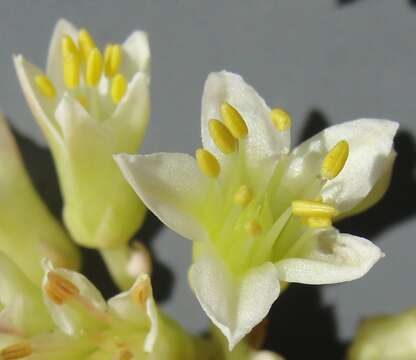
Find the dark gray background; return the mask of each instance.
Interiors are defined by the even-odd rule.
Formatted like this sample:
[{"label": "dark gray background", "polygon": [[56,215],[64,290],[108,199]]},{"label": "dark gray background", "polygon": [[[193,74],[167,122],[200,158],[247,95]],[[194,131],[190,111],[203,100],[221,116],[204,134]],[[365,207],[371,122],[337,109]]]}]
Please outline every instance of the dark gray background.
[{"label": "dark gray background", "polygon": [[[21,53],[38,65],[45,64],[49,40],[54,24],[59,17],[65,17],[79,26],[86,26],[100,43],[123,40],[134,28],[149,31],[152,54],[152,118],[142,152],[167,151],[193,152],[200,144],[199,110],[203,83],[209,71],[225,69],[239,73],[255,86],[269,104],[286,108],[293,115],[295,143],[302,135],[309,134],[327,123],[336,123],[360,117],[379,117],[400,121],[402,132],[398,139],[399,160],[392,189],[385,200],[366,216],[341,224],[342,229],[361,235],[370,236],[388,255],[364,279],[342,285],[322,287],[318,290],[296,286],[281,298],[283,304],[293,297],[305,310],[293,307],[293,317],[276,315],[272,318],[279,323],[276,336],[289,328],[289,337],[303,332],[289,324],[293,321],[302,325],[302,317],[313,322],[320,319],[320,310],[339,320],[325,331],[344,340],[352,335],[359,317],[380,312],[398,311],[416,303],[414,280],[416,269],[414,165],[415,160],[416,110],[416,10],[408,0],[367,0],[347,1],[325,0],[230,0],[226,1],[214,0],[0,0],[0,105],[19,132],[42,145],[43,140],[26,106],[17,83],[11,59],[12,53]],[[190,259],[190,242],[181,239],[171,231],[164,229],[151,241],[160,261],[175,272],[174,290],[169,300],[164,302],[164,308],[190,330],[202,330],[206,325],[206,319],[187,286],[186,272]],[[308,301],[299,300],[296,290],[307,300],[310,295],[314,316],[308,316]],[[275,309],[279,315],[279,303]]]}]

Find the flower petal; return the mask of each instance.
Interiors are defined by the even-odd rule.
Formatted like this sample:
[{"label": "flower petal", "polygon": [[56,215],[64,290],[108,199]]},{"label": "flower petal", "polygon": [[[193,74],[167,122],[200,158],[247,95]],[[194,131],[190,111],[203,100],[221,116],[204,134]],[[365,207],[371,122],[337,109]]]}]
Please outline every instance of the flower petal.
[{"label": "flower petal", "polygon": [[[155,343],[158,335],[158,316],[157,307],[153,297],[153,294],[150,283],[150,278],[148,274],[139,275],[134,284],[129,290],[119,294],[109,300],[108,303],[110,310],[123,320],[134,324],[140,328],[149,328],[144,344],[144,352],[152,352]],[[141,286],[150,286],[150,292],[145,300],[143,307],[133,301],[133,293],[136,288]]]},{"label": "flower petal", "polygon": [[123,52],[123,56],[121,68],[121,72],[128,78],[132,77],[132,76],[138,72],[142,72],[150,76],[150,49],[149,45],[148,36],[146,32],[140,31],[135,31],[126,39],[122,46]]},{"label": "flower petal", "polygon": [[[104,314],[107,308],[106,302],[99,291],[86,277],[79,273],[65,269],[59,268],[55,268],[49,260],[45,260],[43,264],[45,273],[42,283],[42,288],[44,295],[44,302],[52,318],[57,326],[65,333],[69,335],[73,335],[81,333],[87,329],[99,327],[103,325],[95,315],[100,314]],[[67,280],[68,280],[78,288],[79,292],[79,296],[82,300],[88,306],[88,310],[82,307],[64,303],[59,305],[51,300],[46,291],[46,287],[48,283],[48,274],[52,271]]]},{"label": "flower petal", "polygon": [[202,240],[206,239],[206,233],[197,219],[196,213],[197,207],[201,206],[208,180],[202,175],[198,169],[194,158],[186,154],[172,153],[158,153],[149,155],[133,155],[121,154],[113,156],[126,179],[149,209],[164,223],[173,230],[186,238],[194,240]]},{"label": "flower petal", "polygon": [[393,148],[393,138],[398,128],[398,124],[389,120],[367,119],[359,119],[330,127],[308,140],[295,149],[290,157],[287,171],[285,184],[290,188],[302,189],[320,173],[321,163],[327,152],[337,143],[342,140],[346,140],[349,144],[349,157],[344,167],[337,177],[327,182],[322,193],[323,200],[332,204],[339,210],[343,212],[350,209],[367,196],[383,174]]},{"label": "flower petal", "polygon": [[55,100],[46,97],[40,94],[35,85],[35,76],[43,74],[41,70],[28,62],[20,55],[14,57],[14,61],[15,67],[24,95],[35,118],[51,145],[54,146],[61,143],[61,139],[58,128],[53,119],[53,116],[56,104]]},{"label": "flower petal", "polygon": [[121,101],[117,106],[111,117],[106,121],[107,125],[115,131],[119,132],[119,138],[122,138],[126,148],[130,148],[132,152],[137,151],[143,140],[144,135],[148,125],[150,108],[149,83],[149,77],[143,73],[136,73],[133,78],[129,83],[126,93]]},{"label": "flower petal", "polygon": [[217,148],[209,134],[208,127],[208,121],[211,119],[220,119],[220,108],[223,103],[227,102],[237,109],[245,121],[249,130],[246,141],[246,153],[249,164],[255,167],[258,163],[267,158],[278,155],[287,151],[288,141],[282,138],[280,140],[278,136],[290,137],[290,132],[286,131],[279,135],[272,125],[269,117],[270,109],[254,88],[247,84],[241,76],[225,71],[215,73],[211,73],[206,80],[202,101],[201,125],[202,139],[204,147],[215,154],[221,159],[223,155]]},{"label": "flower petal", "polygon": [[235,277],[227,270],[222,262],[214,255],[208,252],[197,259],[190,269],[189,274],[190,284],[206,314],[228,339],[230,350],[256,325],[267,315],[273,302],[277,299],[280,290],[278,273],[273,263],[266,263],[249,271],[240,278]]},{"label": "flower petal", "polygon": [[328,231],[318,232],[316,238],[309,241],[316,241],[316,246],[312,247],[312,250],[300,257],[288,258],[277,262],[276,266],[279,272],[279,277],[281,281],[311,284],[326,284],[343,282],[353,280],[361,277],[367,273],[379,259],[385,256],[378,247],[368,240],[348,234],[339,233],[336,231]]},{"label": "flower petal", "polygon": [[61,47],[61,41],[64,35],[70,36],[76,44],[77,39],[78,29],[71,23],[65,19],[59,19],[56,24],[50,42],[47,60],[46,71],[47,76],[51,79],[55,86],[60,96],[62,92],[65,88],[64,86],[63,73],[63,63]]},{"label": "flower petal", "polygon": [[7,256],[0,252],[0,302],[1,306],[0,315],[0,327],[4,333],[10,330],[10,335],[17,334],[23,334],[29,336],[39,332],[48,331],[52,330],[52,322],[49,317],[43,306],[41,294],[38,288],[33,285],[20,270]]}]

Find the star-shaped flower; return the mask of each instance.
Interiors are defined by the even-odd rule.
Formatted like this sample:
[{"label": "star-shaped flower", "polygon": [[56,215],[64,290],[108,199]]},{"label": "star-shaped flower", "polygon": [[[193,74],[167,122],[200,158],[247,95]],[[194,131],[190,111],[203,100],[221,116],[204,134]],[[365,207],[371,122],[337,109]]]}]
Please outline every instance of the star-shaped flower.
[{"label": "star-shaped flower", "polygon": [[84,360],[112,359],[116,360],[161,359],[171,360],[193,359],[195,350],[193,339],[189,336],[175,323],[158,310],[153,297],[149,276],[144,273],[140,275],[130,289],[112,298],[106,302],[92,283],[79,273],[61,268],[55,268],[48,259],[44,261],[44,275],[41,289],[29,282],[12,261],[0,253],[0,299],[2,306],[0,313],[0,359],[5,360],[25,359],[30,360],[71,360],[75,359]]},{"label": "star-shaped flower", "polygon": [[398,124],[387,120],[360,119],[331,127],[290,151],[290,117],[281,109],[269,109],[262,98],[240,76],[226,72],[209,74],[202,99],[202,148],[196,151],[196,158],[186,154],[117,155],[116,159],[126,178],[145,203],[166,225],[186,238],[193,240],[193,263],[189,271],[190,284],[205,312],[227,337],[231,348],[266,316],[271,306],[287,283],[324,284],[353,280],[364,275],[383,255],[379,248],[366,239],[338,232],[332,225],[332,220],[364,209],[379,199],[387,187],[395,153],[392,147]]},{"label": "star-shaped flower", "polygon": [[145,208],[122,177],[111,155],[118,152],[135,152],[140,146],[147,126],[149,114],[149,72],[150,52],[146,33],[139,31],[133,32],[123,44],[108,44],[102,52],[86,29],[79,30],[65,20],[60,20],[55,27],[51,41],[45,73],[27,61],[20,55],[14,57],[15,67],[26,99],[48,142],[54,158],[64,199],[64,220],[74,239],[85,247],[108,248],[124,245],[137,230],[143,219]]}]

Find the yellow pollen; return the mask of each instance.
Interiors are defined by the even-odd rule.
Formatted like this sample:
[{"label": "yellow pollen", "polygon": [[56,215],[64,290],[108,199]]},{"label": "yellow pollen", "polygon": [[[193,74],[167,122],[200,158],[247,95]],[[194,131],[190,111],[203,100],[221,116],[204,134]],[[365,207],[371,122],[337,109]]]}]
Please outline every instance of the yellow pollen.
[{"label": "yellow pollen", "polygon": [[70,36],[66,35],[64,35],[61,40],[61,46],[62,58],[64,59],[68,56],[72,55],[78,57],[79,59],[79,52],[78,48],[75,44]]},{"label": "yellow pollen", "polygon": [[118,359],[116,360],[129,360],[133,359],[133,355],[129,350],[125,349],[121,350],[118,356]]},{"label": "yellow pollen", "polygon": [[81,105],[86,109],[87,109],[88,105],[88,100],[86,96],[82,95],[78,95],[77,97],[76,95],[76,98]]},{"label": "yellow pollen", "polygon": [[332,226],[332,222],[330,217],[310,217],[306,219],[306,224],[311,228],[328,228]]},{"label": "yellow pollen", "polygon": [[92,37],[89,32],[85,29],[81,29],[78,34],[78,43],[83,61],[87,61],[89,54],[96,46],[94,41]]},{"label": "yellow pollen", "polygon": [[25,342],[21,342],[7,347],[2,350],[1,350],[0,354],[1,360],[12,360],[24,358],[30,356],[33,352],[31,347],[29,343]]},{"label": "yellow pollen", "polygon": [[217,159],[209,151],[202,149],[197,149],[195,155],[196,153],[196,158],[198,166],[200,170],[205,176],[214,178],[218,177],[218,176],[220,172],[220,165]]},{"label": "yellow pollen", "polygon": [[117,72],[121,63],[122,59],[122,51],[121,46],[117,44],[113,45],[114,44],[110,44],[106,47],[105,51],[104,60],[104,69],[105,75],[109,78],[113,77]]},{"label": "yellow pollen", "polygon": [[247,233],[253,236],[259,235],[261,233],[262,229],[261,225],[255,220],[253,218],[252,220],[248,220],[244,225],[244,228]]},{"label": "yellow pollen", "polygon": [[277,130],[280,131],[284,131],[288,130],[291,126],[291,118],[289,114],[283,110],[279,108],[274,108],[276,109],[272,109],[269,115],[272,123]]},{"label": "yellow pollen", "polygon": [[131,298],[134,304],[141,305],[141,306],[145,304],[151,293],[151,288],[150,281],[147,279],[140,283],[133,288],[131,294]]},{"label": "yellow pollen", "polygon": [[66,86],[68,89],[72,89],[76,88],[79,84],[80,72],[80,64],[79,60],[76,56],[72,55],[68,55],[64,60],[64,82]]},{"label": "yellow pollen", "polygon": [[248,204],[252,199],[253,195],[251,190],[250,189],[247,185],[241,185],[234,195],[234,202],[239,205],[244,206]]},{"label": "yellow pollen", "polygon": [[342,170],[348,158],[349,152],[349,145],[347,141],[343,140],[335,145],[327,154],[324,159],[321,166],[321,177],[324,179],[330,180],[336,177]]},{"label": "yellow pollen", "polygon": [[338,212],[335,208],[331,206],[317,201],[305,200],[296,200],[292,202],[292,214],[303,217],[327,217],[332,218],[338,214]]},{"label": "yellow pollen", "polygon": [[209,133],[215,144],[224,154],[228,154],[233,152],[236,150],[237,144],[236,140],[233,136],[228,128],[220,121],[215,119],[211,119],[208,123]]},{"label": "yellow pollen", "polygon": [[56,95],[56,91],[54,86],[47,76],[43,75],[37,75],[35,78],[35,83],[39,91],[46,97],[50,98],[54,98]]},{"label": "yellow pollen", "polygon": [[127,88],[127,84],[125,79],[123,75],[122,74],[118,74],[112,79],[111,88],[111,96],[114,103],[119,103],[123,97],[125,93]]},{"label": "yellow pollen", "polygon": [[103,65],[102,57],[100,51],[96,48],[95,48],[89,53],[88,58],[86,63],[85,78],[86,82],[88,86],[92,87],[98,84],[99,80],[100,80],[102,71]]},{"label": "yellow pollen", "polygon": [[230,131],[233,136],[238,139],[243,138],[247,135],[248,131],[247,125],[244,120],[240,114],[233,106],[226,102],[221,105],[221,115],[224,122],[227,127]]},{"label": "yellow pollen", "polygon": [[49,272],[47,276],[48,280],[45,287],[45,291],[47,295],[52,302],[57,305],[62,305],[66,301],[72,297],[74,297],[79,294],[79,288],[70,281],[66,279],[62,276],[58,274],[53,272]]}]

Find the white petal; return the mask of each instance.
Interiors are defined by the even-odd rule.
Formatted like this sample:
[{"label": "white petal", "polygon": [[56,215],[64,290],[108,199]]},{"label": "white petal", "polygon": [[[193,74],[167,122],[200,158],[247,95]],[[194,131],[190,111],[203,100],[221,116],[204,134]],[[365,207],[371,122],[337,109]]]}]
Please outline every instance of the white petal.
[{"label": "white petal", "polygon": [[148,124],[150,108],[149,83],[149,77],[143,73],[136,73],[133,78],[129,83],[126,93],[112,115],[110,119],[106,120],[107,125],[115,131],[121,132],[118,136],[128,143],[132,151],[137,151],[139,146],[142,142]]},{"label": "white petal", "polygon": [[164,223],[173,230],[186,238],[194,240],[203,240],[207,235],[195,216],[197,206],[201,206],[208,180],[199,172],[194,158],[187,154],[171,153],[158,153],[149,155],[135,155],[119,154],[114,157],[126,179],[149,209]]},{"label": "white petal", "polygon": [[158,335],[158,314],[156,304],[154,300],[152,291],[149,295],[143,307],[137,304],[132,301],[132,293],[133,289],[143,283],[150,282],[149,275],[145,274],[139,275],[131,289],[112,298],[108,301],[109,309],[122,319],[137,325],[140,329],[149,328],[144,345],[144,351],[148,353],[152,351]]},{"label": "white petal", "polygon": [[384,255],[378,247],[366,239],[347,234],[339,233],[335,231],[326,231],[319,233],[316,239],[316,245],[313,250],[301,257],[297,258],[288,258],[275,263],[279,273],[280,280],[288,282],[293,282],[309,284],[326,284],[343,282],[353,280],[364,276],[373,266]]},{"label": "white petal", "polygon": [[149,45],[148,36],[146,32],[140,31],[135,31],[126,39],[122,46],[123,52],[123,56],[121,68],[121,72],[128,78],[132,77],[135,73],[140,72],[150,75],[150,49]]},{"label": "white petal", "polygon": [[54,99],[51,99],[44,96],[38,91],[34,80],[37,75],[42,75],[42,71],[28,62],[20,55],[14,57],[15,68],[23,91],[23,93],[34,116],[49,142],[56,143],[60,143],[61,141],[59,131],[53,119],[53,114],[55,109],[56,103]]},{"label": "white petal", "polygon": [[385,163],[385,167],[381,175],[378,180],[374,185],[371,191],[367,195],[364,199],[363,199],[350,210],[345,213],[342,213],[341,215],[337,220],[355,215],[360,213],[371,207],[381,200],[388,188],[390,184],[393,171],[393,166],[397,155],[394,149],[389,155]]},{"label": "white petal", "polygon": [[263,351],[259,351],[254,353],[250,358],[250,360],[285,360],[281,356],[277,354],[270,351],[264,350]]},{"label": "white petal", "polygon": [[227,270],[222,262],[212,254],[207,253],[199,258],[191,267],[189,273],[190,284],[206,314],[228,339],[230,350],[255,326],[267,315],[273,302],[277,299],[280,290],[278,273],[274,265],[270,263],[266,263],[249,271],[240,278],[236,278]]},{"label": "white petal", "polygon": [[[56,325],[65,333],[69,335],[79,334],[79,333],[84,331],[86,326],[97,326],[96,319],[90,313],[83,311],[84,312],[77,311],[70,306],[65,304],[59,305],[51,301],[45,291],[45,287],[48,281],[48,272],[53,271],[71,282],[79,289],[79,295],[89,304],[90,308],[94,308],[97,313],[99,312],[104,313],[107,308],[106,302],[99,291],[86,277],[79,273],[65,269],[59,268],[54,268],[53,264],[48,260],[45,260],[43,264],[45,273],[42,283],[42,288],[44,292],[44,301]],[[100,327],[103,323],[98,323]]]},{"label": "white petal", "polygon": [[201,126],[202,140],[204,147],[215,154],[221,159],[223,157],[222,153],[217,149],[209,134],[208,127],[208,121],[213,118],[220,119],[220,107],[224,102],[228,102],[237,109],[244,119],[249,130],[246,142],[246,152],[249,162],[254,166],[264,159],[275,156],[287,151],[288,141],[278,137],[290,137],[289,130],[279,135],[272,125],[269,116],[270,110],[264,101],[254,89],[254,88],[247,84],[241,76],[225,71],[216,73],[211,73],[206,80],[202,101]]},{"label": "white petal", "polygon": [[337,177],[326,184],[322,194],[323,200],[331,203],[339,210],[344,212],[350,209],[367,195],[382,175],[392,149],[394,136],[398,128],[398,124],[389,120],[367,119],[359,119],[330,127],[305,142],[293,151],[290,160],[290,164],[286,174],[288,186],[300,188],[304,186],[320,173],[321,161],[328,151],[337,143],[342,140],[346,140],[349,144],[349,157],[343,169]]},{"label": "white petal", "polygon": [[76,45],[78,30],[74,25],[68,21],[64,19],[59,19],[56,24],[52,35],[49,47],[46,69],[46,73],[52,81],[56,86],[59,96],[64,88],[63,73],[63,64],[61,48],[61,41],[64,35],[70,36],[73,40]]}]

